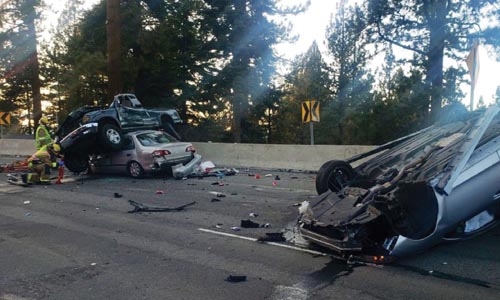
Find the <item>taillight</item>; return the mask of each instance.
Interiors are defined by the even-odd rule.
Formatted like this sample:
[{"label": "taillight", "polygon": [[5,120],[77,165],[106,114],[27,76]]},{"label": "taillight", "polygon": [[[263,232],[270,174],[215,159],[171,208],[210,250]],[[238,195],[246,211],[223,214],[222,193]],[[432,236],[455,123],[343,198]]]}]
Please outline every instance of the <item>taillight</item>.
[{"label": "taillight", "polygon": [[171,153],[171,152],[167,150],[157,150],[152,153],[153,158],[154,157],[160,157],[164,156],[172,154]]},{"label": "taillight", "polygon": [[191,145],[185,148],[187,149],[184,151],[189,152],[195,153],[196,151],[194,147],[194,146]]}]

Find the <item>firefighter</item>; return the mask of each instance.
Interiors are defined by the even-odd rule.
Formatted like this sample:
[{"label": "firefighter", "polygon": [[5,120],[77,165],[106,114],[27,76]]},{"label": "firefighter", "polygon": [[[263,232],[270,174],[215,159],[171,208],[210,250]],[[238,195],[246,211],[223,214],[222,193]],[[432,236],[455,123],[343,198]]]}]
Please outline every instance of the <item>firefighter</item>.
[{"label": "firefighter", "polygon": [[36,130],[35,136],[36,142],[36,149],[39,150],[43,147],[52,143],[53,142],[49,131],[47,127],[48,125],[48,120],[46,117],[42,117],[39,121],[39,125]]},{"label": "firefighter", "polygon": [[23,183],[31,183],[50,184],[50,170],[54,162],[57,162],[57,158],[61,149],[59,144],[55,143],[51,143],[51,144],[44,146],[32,155],[28,160],[28,165],[30,172],[22,176]]}]

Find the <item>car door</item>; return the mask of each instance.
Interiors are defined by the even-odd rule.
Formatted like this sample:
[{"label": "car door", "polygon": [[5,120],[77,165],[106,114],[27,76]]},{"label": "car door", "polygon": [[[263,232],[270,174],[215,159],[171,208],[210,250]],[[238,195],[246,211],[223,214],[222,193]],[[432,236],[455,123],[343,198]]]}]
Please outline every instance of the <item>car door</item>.
[{"label": "car door", "polygon": [[124,131],[130,131],[149,128],[152,128],[159,125],[159,123],[155,117],[150,115],[147,110],[144,109],[138,99],[133,97],[129,95],[123,95],[118,98],[119,102],[118,108],[117,108],[121,126]]},{"label": "car door", "polygon": [[125,135],[124,140],[124,145],[120,151],[110,153],[111,163],[111,168],[112,172],[117,173],[122,173],[127,172],[127,167],[128,163],[132,160],[136,160],[137,155],[136,152],[136,148],[133,139],[130,135]]}]

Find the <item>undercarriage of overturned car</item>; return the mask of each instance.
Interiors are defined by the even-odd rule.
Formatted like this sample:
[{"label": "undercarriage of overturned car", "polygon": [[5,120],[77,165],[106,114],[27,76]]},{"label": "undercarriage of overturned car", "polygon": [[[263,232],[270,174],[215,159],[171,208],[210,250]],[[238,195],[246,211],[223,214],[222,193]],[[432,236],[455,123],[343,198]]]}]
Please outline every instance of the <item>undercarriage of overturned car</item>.
[{"label": "undercarriage of overturned car", "polygon": [[[302,236],[311,243],[327,248],[344,258],[379,263],[387,263],[398,257],[419,253],[441,242],[463,240],[474,236],[496,225],[500,218],[500,123],[499,108],[494,106],[481,113],[474,113],[461,120],[446,124],[437,124],[379,147],[367,153],[359,155],[345,161],[328,161],[320,169],[317,175],[316,186],[319,196],[312,202],[305,201],[299,209],[300,213],[299,223]],[[362,159],[366,160],[353,169],[351,164]]]}]

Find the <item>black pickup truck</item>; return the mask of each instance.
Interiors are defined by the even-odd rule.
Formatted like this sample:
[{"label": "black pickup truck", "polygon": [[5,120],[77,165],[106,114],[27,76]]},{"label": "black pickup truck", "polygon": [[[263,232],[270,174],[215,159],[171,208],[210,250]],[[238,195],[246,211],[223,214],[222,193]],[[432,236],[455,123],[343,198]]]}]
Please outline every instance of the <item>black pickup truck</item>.
[{"label": "black pickup truck", "polygon": [[89,155],[112,151],[121,149],[123,142],[123,133],[146,129],[155,129],[164,130],[178,139],[181,139],[174,126],[183,122],[175,109],[145,109],[134,94],[117,94],[108,108],[92,106],[84,106],[72,111],[58,129],[56,133],[56,142],[60,144],[65,158],[65,165],[71,172],[83,172],[88,168]]}]

